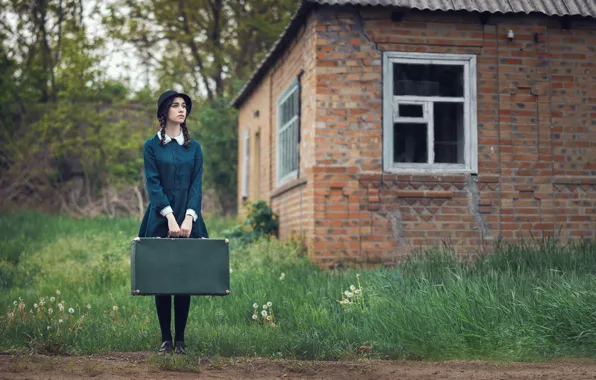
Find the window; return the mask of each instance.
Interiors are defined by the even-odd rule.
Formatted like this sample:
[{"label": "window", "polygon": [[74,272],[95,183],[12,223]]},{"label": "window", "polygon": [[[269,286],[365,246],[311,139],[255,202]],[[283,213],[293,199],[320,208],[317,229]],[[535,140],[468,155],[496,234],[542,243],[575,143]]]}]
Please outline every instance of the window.
[{"label": "window", "polygon": [[476,80],[476,58],[472,55],[452,55],[417,53],[388,52],[384,54],[384,169],[388,171],[431,172],[477,172]]},{"label": "window", "polygon": [[242,171],[241,194],[243,200],[248,200],[248,191],[249,169],[249,133],[248,131],[244,133],[243,146],[243,152]]},{"label": "window", "polygon": [[298,80],[295,80],[285,92],[279,97],[277,105],[277,184],[279,185],[288,180],[297,177],[299,153],[299,128],[300,124],[299,115],[300,105]]}]

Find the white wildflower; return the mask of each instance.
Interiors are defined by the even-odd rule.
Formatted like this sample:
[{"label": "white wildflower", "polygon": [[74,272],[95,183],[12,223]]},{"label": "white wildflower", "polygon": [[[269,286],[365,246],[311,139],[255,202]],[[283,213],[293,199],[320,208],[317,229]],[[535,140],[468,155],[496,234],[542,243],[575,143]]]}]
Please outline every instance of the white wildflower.
[{"label": "white wildflower", "polygon": [[256,308],[254,309],[258,308],[258,304],[256,303],[254,303],[253,306],[253,308]]},{"label": "white wildflower", "polygon": [[350,290],[354,291],[356,289],[354,285],[351,285],[350,288]]},{"label": "white wildflower", "polygon": [[38,308],[38,304],[36,303],[35,302],[33,306],[35,310],[36,309]]},{"label": "white wildflower", "polygon": [[280,278],[279,279],[283,281],[285,278],[285,273],[282,272]]},{"label": "white wildflower", "polygon": [[263,309],[266,310],[268,306],[265,304],[264,306],[263,304]]},{"label": "white wildflower", "polygon": [[89,303],[87,306],[88,309],[91,309],[91,305]]},{"label": "white wildflower", "polygon": [[30,313],[33,313],[33,309],[30,309]]},{"label": "white wildflower", "polygon": [[51,326],[48,325],[47,328],[47,330],[50,330]]},{"label": "white wildflower", "polygon": [[344,290],[344,295],[346,295],[346,297],[349,293],[349,292],[347,289],[345,292]]},{"label": "white wildflower", "polygon": [[253,320],[257,320],[258,318],[257,314],[253,314],[252,317]]},{"label": "white wildflower", "polygon": [[114,305],[112,309],[114,310],[112,311],[117,311],[118,310],[118,306],[116,305]]},{"label": "white wildflower", "polygon": [[360,275],[358,274],[356,274],[356,277],[360,277]]},{"label": "white wildflower", "polygon": [[63,319],[59,319],[58,321],[59,323],[63,323]]},{"label": "white wildflower", "polygon": [[17,301],[15,301],[12,303],[16,306],[17,305]]},{"label": "white wildflower", "polygon": [[361,294],[360,293],[360,290],[358,289],[357,289],[353,292],[357,295]]},{"label": "white wildflower", "polygon": [[45,303],[46,302],[42,299],[39,304],[41,306],[43,306]]},{"label": "white wildflower", "polygon": [[59,295],[61,294],[60,290],[56,290],[56,294]]},{"label": "white wildflower", "polygon": [[272,307],[272,302],[267,302],[267,306],[270,307]]},{"label": "white wildflower", "polygon": [[53,313],[53,309],[51,308],[48,309],[48,314],[52,315],[51,314]]},{"label": "white wildflower", "polygon": [[275,327],[277,325],[273,322],[272,321],[271,326]]},{"label": "white wildflower", "polygon": [[262,316],[265,317],[267,316],[267,311],[266,310],[262,310],[261,313]]},{"label": "white wildflower", "polygon": [[62,303],[59,303],[58,306],[59,310],[62,311],[63,311],[64,307]]},{"label": "white wildflower", "polygon": [[55,300],[55,297],[51,297],[50,300],[52,302],[56,301]]},{"label": "white wildflower", "polygon": [[348,298],[352,298],[354,296],[352,292],[348,292],[347,296]]},{"label": "white wildflower", "polygon": [[69,313],[72,313],[70,314],[74,313],[74,309],[73,308],[70,308],[68,309]]},{"label": "white wildflower", "polygon": [[271,316],[268,316],[266,317],[267,321],[271,321]]}]

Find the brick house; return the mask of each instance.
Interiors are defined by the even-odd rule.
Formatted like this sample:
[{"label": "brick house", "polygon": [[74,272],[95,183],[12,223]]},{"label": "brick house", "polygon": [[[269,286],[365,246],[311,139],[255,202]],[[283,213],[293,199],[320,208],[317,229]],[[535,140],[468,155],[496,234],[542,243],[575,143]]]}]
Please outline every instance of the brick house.
[{"label": "brick house", "polygon": [[397,261],[413,249],[446,244],[463,254],[491,248],[496,241],[555,236],[565,239],[596,236],[596,2],[592,0],[334,0],[304,0],[284,32],[232,103],[239,111],[238,201],[266,199],[280,218],[280,238],[299,235],[306,240],[310,257],[325,267],[343,260],[360,264]]}]

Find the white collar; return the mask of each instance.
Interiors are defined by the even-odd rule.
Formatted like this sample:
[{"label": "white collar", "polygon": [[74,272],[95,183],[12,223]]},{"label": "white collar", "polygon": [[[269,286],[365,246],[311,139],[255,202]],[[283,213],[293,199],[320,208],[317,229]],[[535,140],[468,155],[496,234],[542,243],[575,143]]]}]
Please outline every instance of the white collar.
[{"label": "white collar", "polygon": [[[173,138],[172,138],[166,134],[165,137],[165,143],[163,144],[166,144],[173,140],[174,138],[178,143],[179,145],[183,145],[184,143],[184,136],[182,132],[179,135]],[[158,137],[161,141],[161,131],[158,131],[157,134]]]}]

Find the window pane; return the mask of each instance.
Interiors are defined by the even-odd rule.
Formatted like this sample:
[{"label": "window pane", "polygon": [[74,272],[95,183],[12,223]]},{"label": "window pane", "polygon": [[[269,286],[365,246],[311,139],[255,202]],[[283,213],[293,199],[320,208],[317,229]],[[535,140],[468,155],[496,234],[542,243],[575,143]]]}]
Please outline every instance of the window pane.
[{"label": "window pane", "polygon": [[402,117],[415,117],[420,118],[424,116],[423,113],[423,106],[421,105],[403,104],[399,104],[399,116]]},{"label": "window pane", "polygon": [[428,153],[427,144],[428,138],[427,124],[417,123],[394,123],[394,162],[399,163],[428,163]]},{"label": "window pane", "polygon": [[461,65],[441,65],[393,63],[394,95],[429,96],[460,97],[464,97],[464,67]]},{"label": "window pane", "polygon": [[298,143],[298,122],[297,120],[293,123],[292,128],[292,160],[291,171],[297,170],[298,166],[298,152],[299,148]]},{"label": "window pane", "polygon": [[455,163],[464,164],[464,122],[463,115],[464,103],[434,103],[434,139],[435,163]]}]

